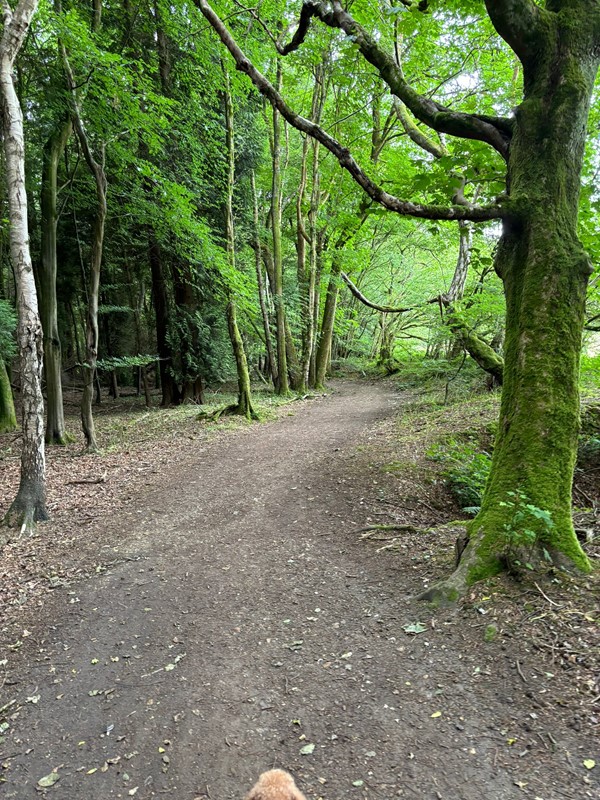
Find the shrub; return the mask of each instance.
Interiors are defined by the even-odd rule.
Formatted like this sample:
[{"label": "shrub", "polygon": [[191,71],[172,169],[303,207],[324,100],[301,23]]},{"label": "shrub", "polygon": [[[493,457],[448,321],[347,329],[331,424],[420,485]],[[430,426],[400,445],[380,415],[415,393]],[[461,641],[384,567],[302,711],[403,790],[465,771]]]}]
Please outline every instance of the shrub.
[{"label": "shrub", "polygon": [[428,457],[443,464],[443,468],[441,473],[452,493],[463,511],[470,513],[477,513],[481,504],[481,498],[489,475],[491,464],[491,456],[486,452],[482,452],[473,440],[462,442],[450,437],[445,443],[437,445],[428,452]]}]

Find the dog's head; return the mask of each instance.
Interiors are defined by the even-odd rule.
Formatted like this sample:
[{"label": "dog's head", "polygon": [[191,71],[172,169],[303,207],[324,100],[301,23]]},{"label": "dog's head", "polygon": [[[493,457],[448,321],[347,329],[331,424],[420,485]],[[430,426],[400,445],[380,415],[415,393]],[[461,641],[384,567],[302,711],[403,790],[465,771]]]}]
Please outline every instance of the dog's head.
[{"label": "dog's head", "polygon": [[297,787],[292,776],[284,770],[278,769],[272,769],[261,774],[257,782],[246,796],[245,800],[306,800]]}]

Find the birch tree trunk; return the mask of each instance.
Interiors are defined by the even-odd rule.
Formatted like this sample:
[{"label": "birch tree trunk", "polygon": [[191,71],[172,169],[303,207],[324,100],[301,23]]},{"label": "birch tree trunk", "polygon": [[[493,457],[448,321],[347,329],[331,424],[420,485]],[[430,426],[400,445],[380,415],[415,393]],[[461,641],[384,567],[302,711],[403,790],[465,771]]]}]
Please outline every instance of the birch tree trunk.
[{"label": "birch tree trunk", "polygon": [[22,533],[31,531],[36,521],[48,519],[45,504],[45,465],[43,399],[41,384],[43,363],[43,337],[29,246],[23,122],[22,112],[13,82],[13,68],[15,59],[22,45],[37,7],[37,0],[20,0],[13,13],[7,3],[3,4],[4,29],[0,45],[0,86],[2,106],[2,126],[9,212],[11,257],[15,278],[19,319],[17,335],[20,358],[22,397],[22,446],[20,483],[18,492],[3,521],[7,526],[20,527]]}]

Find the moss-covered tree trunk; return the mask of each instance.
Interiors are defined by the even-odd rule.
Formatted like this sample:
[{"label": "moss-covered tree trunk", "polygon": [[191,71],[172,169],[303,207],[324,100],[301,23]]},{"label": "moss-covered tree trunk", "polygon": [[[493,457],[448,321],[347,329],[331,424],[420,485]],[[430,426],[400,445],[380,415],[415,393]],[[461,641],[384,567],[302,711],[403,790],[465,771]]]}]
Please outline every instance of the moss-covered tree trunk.
[{"label": "moss-covered tree trunk", "polygon": [[41,212],[41,255],[38,270],[38,283],[40,314],[44,335],[44,371],[46,382],[46,443],[64,445],[68,441],[65,425],[61,373],[62,366],[61,353],[61,344],[58,331],[56,286],[57,268],[57,182],[58,164],[72,130],[71,119],[61,122],[49,138],[43,150],[43,160],[40,204]]},{"label": "moss-covered tree trunk", "polygon": [[[590,99],[598,64],[599,21],[587,18],[585,2],[574,2],[557,14],[539,10],[531,27],[515,40],[518,21],[490,13],[499,31],[516,46],[524,65],[525,97],[517,111],[509,158],[508,180],[510,217],[505,221],[495,266],[504,283],[507,304],[504,379],[499,428],[489,480],[484,494],[481,510],[470,526],[470,542],[453,577],[428,594],[450,596],[480,578],[503,569],[509,549],[522,550],[532,564],[543,555],[560,564],[586,571],[591,567],[574,534],[571,512],[571,493],[579,424],[579,363],[586,291],[592,265],[577,236],[577,223],[580,179]],[[514,515],[526,505],[551,513],[550,526],[526,510],[525,520]],[[537,536],[532,549],[521,534],[524,527],[531,528]]]},{"label": "moss-covered tree trunk", "polygon": [[[233,276],[236,270],[233,198],[235,175],[234,111],[228,71],[222,63],[225,87],[224,98],[226,131],[227,173],[225,212],[226,243],[228,262]],[[233,295],[233,290],[228,289],[228,301],[226,311],[229,335],[235,359],[238,385],[238,396],[237,405],[229,409],[230,412],[242,415],[249,419],[259,419],[252,406],[250,377],[244,344],[237,321],[236,307]]]},{"label": "moss-covered tree trunk", "polygon": [[10,381],[6,366],[4,361],[0,356],[0,433],[12,431],[17,428],[17,422],[14,403]]}]

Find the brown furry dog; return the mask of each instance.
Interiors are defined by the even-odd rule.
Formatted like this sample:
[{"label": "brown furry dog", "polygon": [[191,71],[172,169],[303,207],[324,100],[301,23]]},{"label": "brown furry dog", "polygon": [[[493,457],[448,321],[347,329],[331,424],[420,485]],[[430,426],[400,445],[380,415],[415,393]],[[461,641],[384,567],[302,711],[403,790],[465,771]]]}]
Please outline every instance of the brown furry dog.
[{"label": "brown furry dog", "polygon": [[292,776],[286,771],[279,769],[272,769],[261,774],[257,782],[246,796],[244,800],[306,800],[304,796],[297,787]]}]

